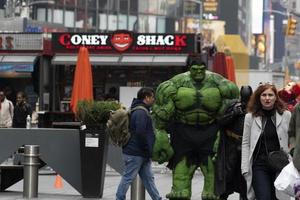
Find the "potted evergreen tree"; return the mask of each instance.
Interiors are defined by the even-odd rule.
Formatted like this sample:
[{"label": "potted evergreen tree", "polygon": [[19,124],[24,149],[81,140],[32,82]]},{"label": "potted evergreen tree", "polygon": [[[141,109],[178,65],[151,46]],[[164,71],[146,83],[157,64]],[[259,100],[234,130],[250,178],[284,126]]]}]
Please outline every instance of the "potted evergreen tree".
[{"label": "potted evergreen tree", "polygon": [[108,148],[108,136],[105,131],[107,121],[109,117],[110,112],[118,109],[122,106],[118,102],[114,101],[88,101],[79,101],[77,105],[77,110],[76,114],[77,120],[81,121],[80,140],[81,153],[82,179],[82,193],[83,197],[92,198],[102,198],[106,165],[107,152]]}]

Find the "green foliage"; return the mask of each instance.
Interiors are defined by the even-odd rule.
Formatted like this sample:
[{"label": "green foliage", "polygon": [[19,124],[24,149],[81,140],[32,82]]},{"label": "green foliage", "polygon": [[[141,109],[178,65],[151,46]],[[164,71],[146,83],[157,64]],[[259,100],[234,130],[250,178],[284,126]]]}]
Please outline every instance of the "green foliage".
[{"label": "green foliage", "polygon": [[77,119],[86,125],[98,125],[102,123],[106,123],[109,117],[110,112],[119,109],[121,106],[118,102],[114,101],[92,101],[82,100],[84,101],[79,101],[77,105],[77,111],[76,113]]}]

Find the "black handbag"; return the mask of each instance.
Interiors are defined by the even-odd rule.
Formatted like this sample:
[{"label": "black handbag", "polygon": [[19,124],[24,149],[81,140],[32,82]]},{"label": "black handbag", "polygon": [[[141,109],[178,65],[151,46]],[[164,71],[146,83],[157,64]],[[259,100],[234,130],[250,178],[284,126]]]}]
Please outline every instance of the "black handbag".
[{"label": "black handbag", "polygon": [[268,155],[267,159],[268,165],[270,169],[276,172],[280,172],[285,166],[289,164],[289,157],[287,153],[282,150],[277,150],[279,151],[273,151],[268,153]]},{"label": "black handbag", "polygon": [[262,133],[264,138],[266,154],[267,154],[267,164],[270,170],[271,170],[278,173],[288,164],[289,164],[289,157],[287,153],[281,149],[279,150],[269,152],[267,147],[267,143],[266,138],[264,131],[266,123],[267,122],[263,120],[263,129]]}]

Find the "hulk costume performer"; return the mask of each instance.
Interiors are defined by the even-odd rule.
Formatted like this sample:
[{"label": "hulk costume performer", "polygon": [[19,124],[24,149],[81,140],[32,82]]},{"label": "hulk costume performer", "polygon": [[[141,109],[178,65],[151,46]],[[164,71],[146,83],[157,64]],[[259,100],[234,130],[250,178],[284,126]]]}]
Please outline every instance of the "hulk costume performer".
[{"label": "hulk costume performer", "polygon": [[[176,199],[185,200],[191,198],[191,183],[195,171],[199,166],[204,176],[204,185],[202,195],[202,200],[218,199],[214,192],[214,157],[216,152],[218,143],[217,138],[219,128],[216,122],[216,118],[222,115],[228,103],[239,96],[239,90],[236,85],[218,74],[212,72],[206,71],[206,64],[200,58],[194,57],[189,57],[188,62],[189,71],[177,75],[159,85],[156,92],[156,102],[153,107],[153,118],[155,127],[156,137],[153,152],[153,160],[161,163],[169,161],[168,166],[172,171],[172,187],[171,192],[165,196],[171,200]],[[168,132],[171,136],[169,142]]]}]

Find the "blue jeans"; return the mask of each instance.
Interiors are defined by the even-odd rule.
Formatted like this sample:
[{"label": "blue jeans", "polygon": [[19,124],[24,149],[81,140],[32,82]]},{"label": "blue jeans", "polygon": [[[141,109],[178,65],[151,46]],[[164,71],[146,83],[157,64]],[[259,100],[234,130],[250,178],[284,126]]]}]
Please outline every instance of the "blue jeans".
[{"label": "blue jeans", "polygon": [[274,180],[275,182],[276,177],[276,173],[270,170],[266,163],[267,162],[258,161],[256,162],[255,162],[252,168],[253,169],[253,173],[252,184],[255,194],[257,200],[277,200],[275,193]]},{"label": "blue jeans", "polygon": [[117,191],[116,196],[116,200],[125,200],[127,191],[133,180],[136,178],[137,174],[140,176],[144,186],[149,194],[153,200],[161,200],[161,198],[157,189],[154,182],[154,177],[151,166],[151,160],[148,158],[123,154],[123,159],[125,164],[123,174],[119,185]]}]

